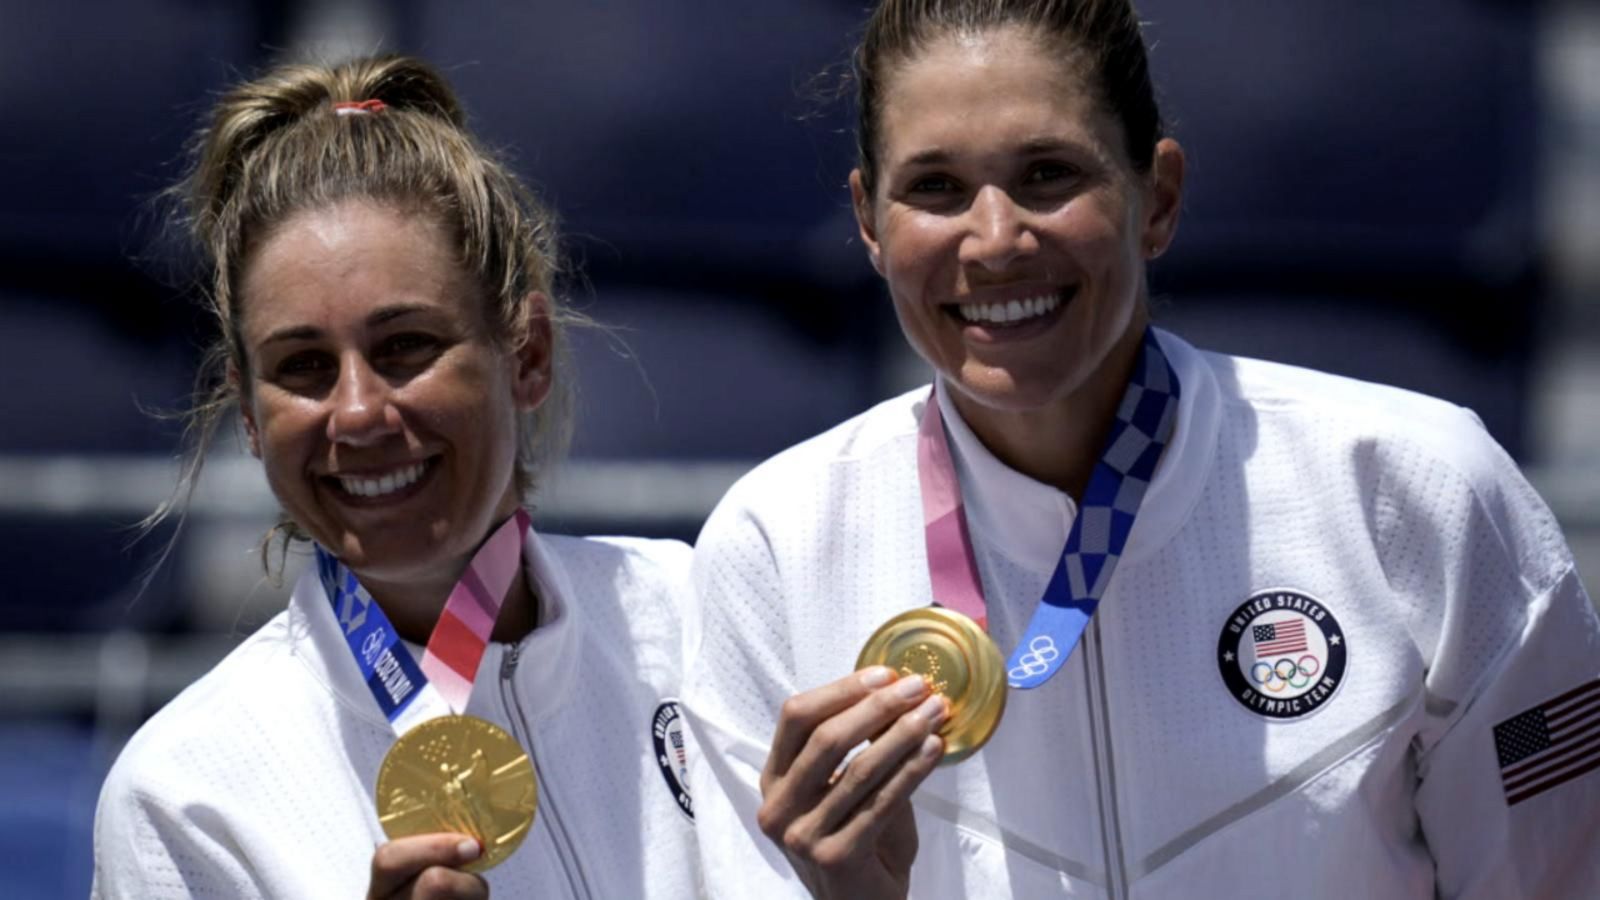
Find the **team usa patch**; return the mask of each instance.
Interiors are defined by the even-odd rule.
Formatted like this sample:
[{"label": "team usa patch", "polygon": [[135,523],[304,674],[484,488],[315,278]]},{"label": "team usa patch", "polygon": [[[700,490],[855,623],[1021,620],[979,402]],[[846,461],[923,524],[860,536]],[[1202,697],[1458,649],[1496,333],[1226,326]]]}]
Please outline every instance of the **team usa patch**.
[{"label": "team usa patch", "polygon": [[656,760],[681,812],[693,822],[694,814],[687,779],[687,754],[685,724],[679,702],[668,698],[659,704],[652,717],[651,731]]},{"label": "team usa patch", "polygon": [[1230,615],[1218,641],[1217,658],[1222,677],[1231,695],[1250,711],[1274,719],[1297,719],[1314,713],[1332,698],[1345,677],[1347,648],[1344,635],[1335,617],[1321,602],[1303,592],[1290,589],[1269,589],[1254,594]]}]

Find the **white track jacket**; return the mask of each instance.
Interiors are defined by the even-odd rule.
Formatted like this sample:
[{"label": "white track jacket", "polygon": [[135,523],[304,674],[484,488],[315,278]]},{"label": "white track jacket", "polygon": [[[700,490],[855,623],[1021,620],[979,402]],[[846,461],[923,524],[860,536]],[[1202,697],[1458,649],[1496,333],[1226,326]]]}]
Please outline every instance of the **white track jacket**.
[{"label": "white track jacket", "polygon": [[[1202,353],[1164,332],[1160,340],[1183,384],[1179,421],[1109,590],[1082,642],[1055,678],[1034,691],[1012,691],[996,737],[970,760],[937,770],[912,798],[921,841],[910,890],[914,898],[1574,898],[1600,895],[1600,625],[1550,513],[1470,412],[1424,396],[1275,364]],[[686,708],[702,749],[690,768],[707,889],[717,898],[804,896],[781,854],[757,831],[758,780],[783,700],[848,674],[865,639],[890,616],[931,602],[916,470],[917,429],[925,388],[887,402],[768,461],[732,489],[703,530],[695,560],[696,601],[686,619]],[[941,396],[996,643],[1009,656],[1048,581],[1077,510],[1069,497],[1001,465]]]},{"label": "white track jacket", "polygon": [[[289,607],[149,721],[123,750],[102,791],[95,828],[96,896],[111,898],[356,898],[365,896],[373,850],[384,841],[372,798],[379,765],[395,738],[359,674],[313,567],[298,583]],[[674,785],[682,779],[675,748],[657,749],[673,732],[674,707],[662,708],[680,684],[680,609],[688,581],[689,549],[676,542],[539,536],[529,532],[523,562],[541,598],[541,625],[517,645],[489,644],[467,712],[499,724],[519,739],[535,760],[540,800],[533,829],[511,857],[486,875],[495,897],[579,898],[683,898],[698,894],[693,825]]]}]

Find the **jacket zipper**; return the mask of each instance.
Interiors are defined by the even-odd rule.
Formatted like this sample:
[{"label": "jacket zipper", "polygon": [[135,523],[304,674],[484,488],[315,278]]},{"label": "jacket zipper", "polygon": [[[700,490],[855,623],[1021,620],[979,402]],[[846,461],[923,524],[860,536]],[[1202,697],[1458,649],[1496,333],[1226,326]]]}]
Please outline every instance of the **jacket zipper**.
[{"label": "jacket zipper", "polygon": [[1114,900],[1124,900],[1129,897],[1116,792],[1116,778],[1109,729],[1109,706],[1105,689],[1100,621],[1093,618],[1084,648],[1087,652],[1085,657],[1086,685],[1094,750],[1095,779],[1099,796],[1102,843],[1104,848],[1108,896]]},{"label": "jacket zipper", "polygon": [[593,898],[569,835],[559,815],[552,785],[541,768],[529,727],[521,709],[513,677],[522,651],[522,645],[518,643],[509,646],[503,659],[501,669],[501,694],[514,735],[525,746],[533,766],[540,794],[538,815],[546,818],[549,824],[557,856],[573,896],[581,898]]}]

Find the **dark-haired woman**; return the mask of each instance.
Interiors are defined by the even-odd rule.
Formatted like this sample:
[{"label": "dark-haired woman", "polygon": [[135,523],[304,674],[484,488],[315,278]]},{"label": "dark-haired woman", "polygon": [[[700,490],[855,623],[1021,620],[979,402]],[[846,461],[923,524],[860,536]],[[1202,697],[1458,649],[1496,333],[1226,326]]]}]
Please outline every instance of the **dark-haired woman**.
[{"label": "dark-haired woman", "polygon": [[[1600,897],[1600,626],[1550,513],[1469,411],[1416,394],[1272,364],[1205,353],[1150,325],[1144,266],[1174,240],[1185,172],[1180,145],[1162,135],[1137,17],[1128,0],[881,0],[858,52],[860,162],[850,181],[861,235],[910,343],[936,371],[934,385],[889,401],[770,460],[735,486],[706,525],[697,548],[684,699],[702,751],[690,772],[705,872],[713,896],[941,897]],[[987,735],[971,723],[945,728],[971,702],[945,666],[971,638],[908,639],[902,667],[856,666],[857,654],[885,622],[934,603],[987,625],[1009,685],[997,731],[966,760],[936,769],[947,750],[965,755]],[[959,677],[985,671],[979,653]]]},{"label": "dark-haired woman", "polygon": [[189,225],[211,264],[210,294],[219,329],[213,397],[198,413],[194,475],[220,413],[236,404],[292,536],[313,542],[313,557],[286,610],[148,722],[121,753],[101,796],[96,825],[96,895],[108,897],[486,897],[491,886],[507,897],[684,897],[696,893],[692,824],[671,781],[677,771],[672,695],[679,678],[679,617],[689,551],[677,542],[559,538],[533,532],[522,506],[559,443],[571,374],[565,367],[552,220],[510,173],[473,140],[450,88],[430,67],[400,56],[278,69],[223,96],[199,138],[196,168],[182,189]]}]

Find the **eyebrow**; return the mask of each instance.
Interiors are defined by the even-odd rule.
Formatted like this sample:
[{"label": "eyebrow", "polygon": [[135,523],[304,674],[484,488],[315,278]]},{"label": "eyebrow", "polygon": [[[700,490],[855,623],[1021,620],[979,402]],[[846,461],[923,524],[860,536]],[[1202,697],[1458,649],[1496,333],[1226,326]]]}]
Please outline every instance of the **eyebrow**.
[{"label": "eyebrow", "polygon": [[[366,323],[367,327],[375,327],[410,315],[428,313],[435,307],[416,303],[401,303],[380,307],[367,317]],[[314,326],[304,325],[284,327],[271,332],[260,342],[260,347],[278,342],[315,339],[322,334],[322,330]]]},{"label": "eyebrow", "polygon": [[[1015,148],[1017,155],[1031,156],[1068,151],[1078,146],[1073,142],[1056,137],[1038,136],[1024,141]],[[902,161],[901,166],[936,166],[949,164],[956,156],[948,150],[940,147],[934,147],[916,153]]]},{"label": "eyebrow", "polygon": [[1054,137],[1041,136],[1025,141],[1019,149],[1023,155],[1035,155],[1068,151],[1081,146],[1075,142]]},{"label": "eyebrow", "polygon": [[914,154],[903,161],[900,165],[907,166],[942,165],[948,163],[953,157],[950,152],[941,148],[931,148]]}]

